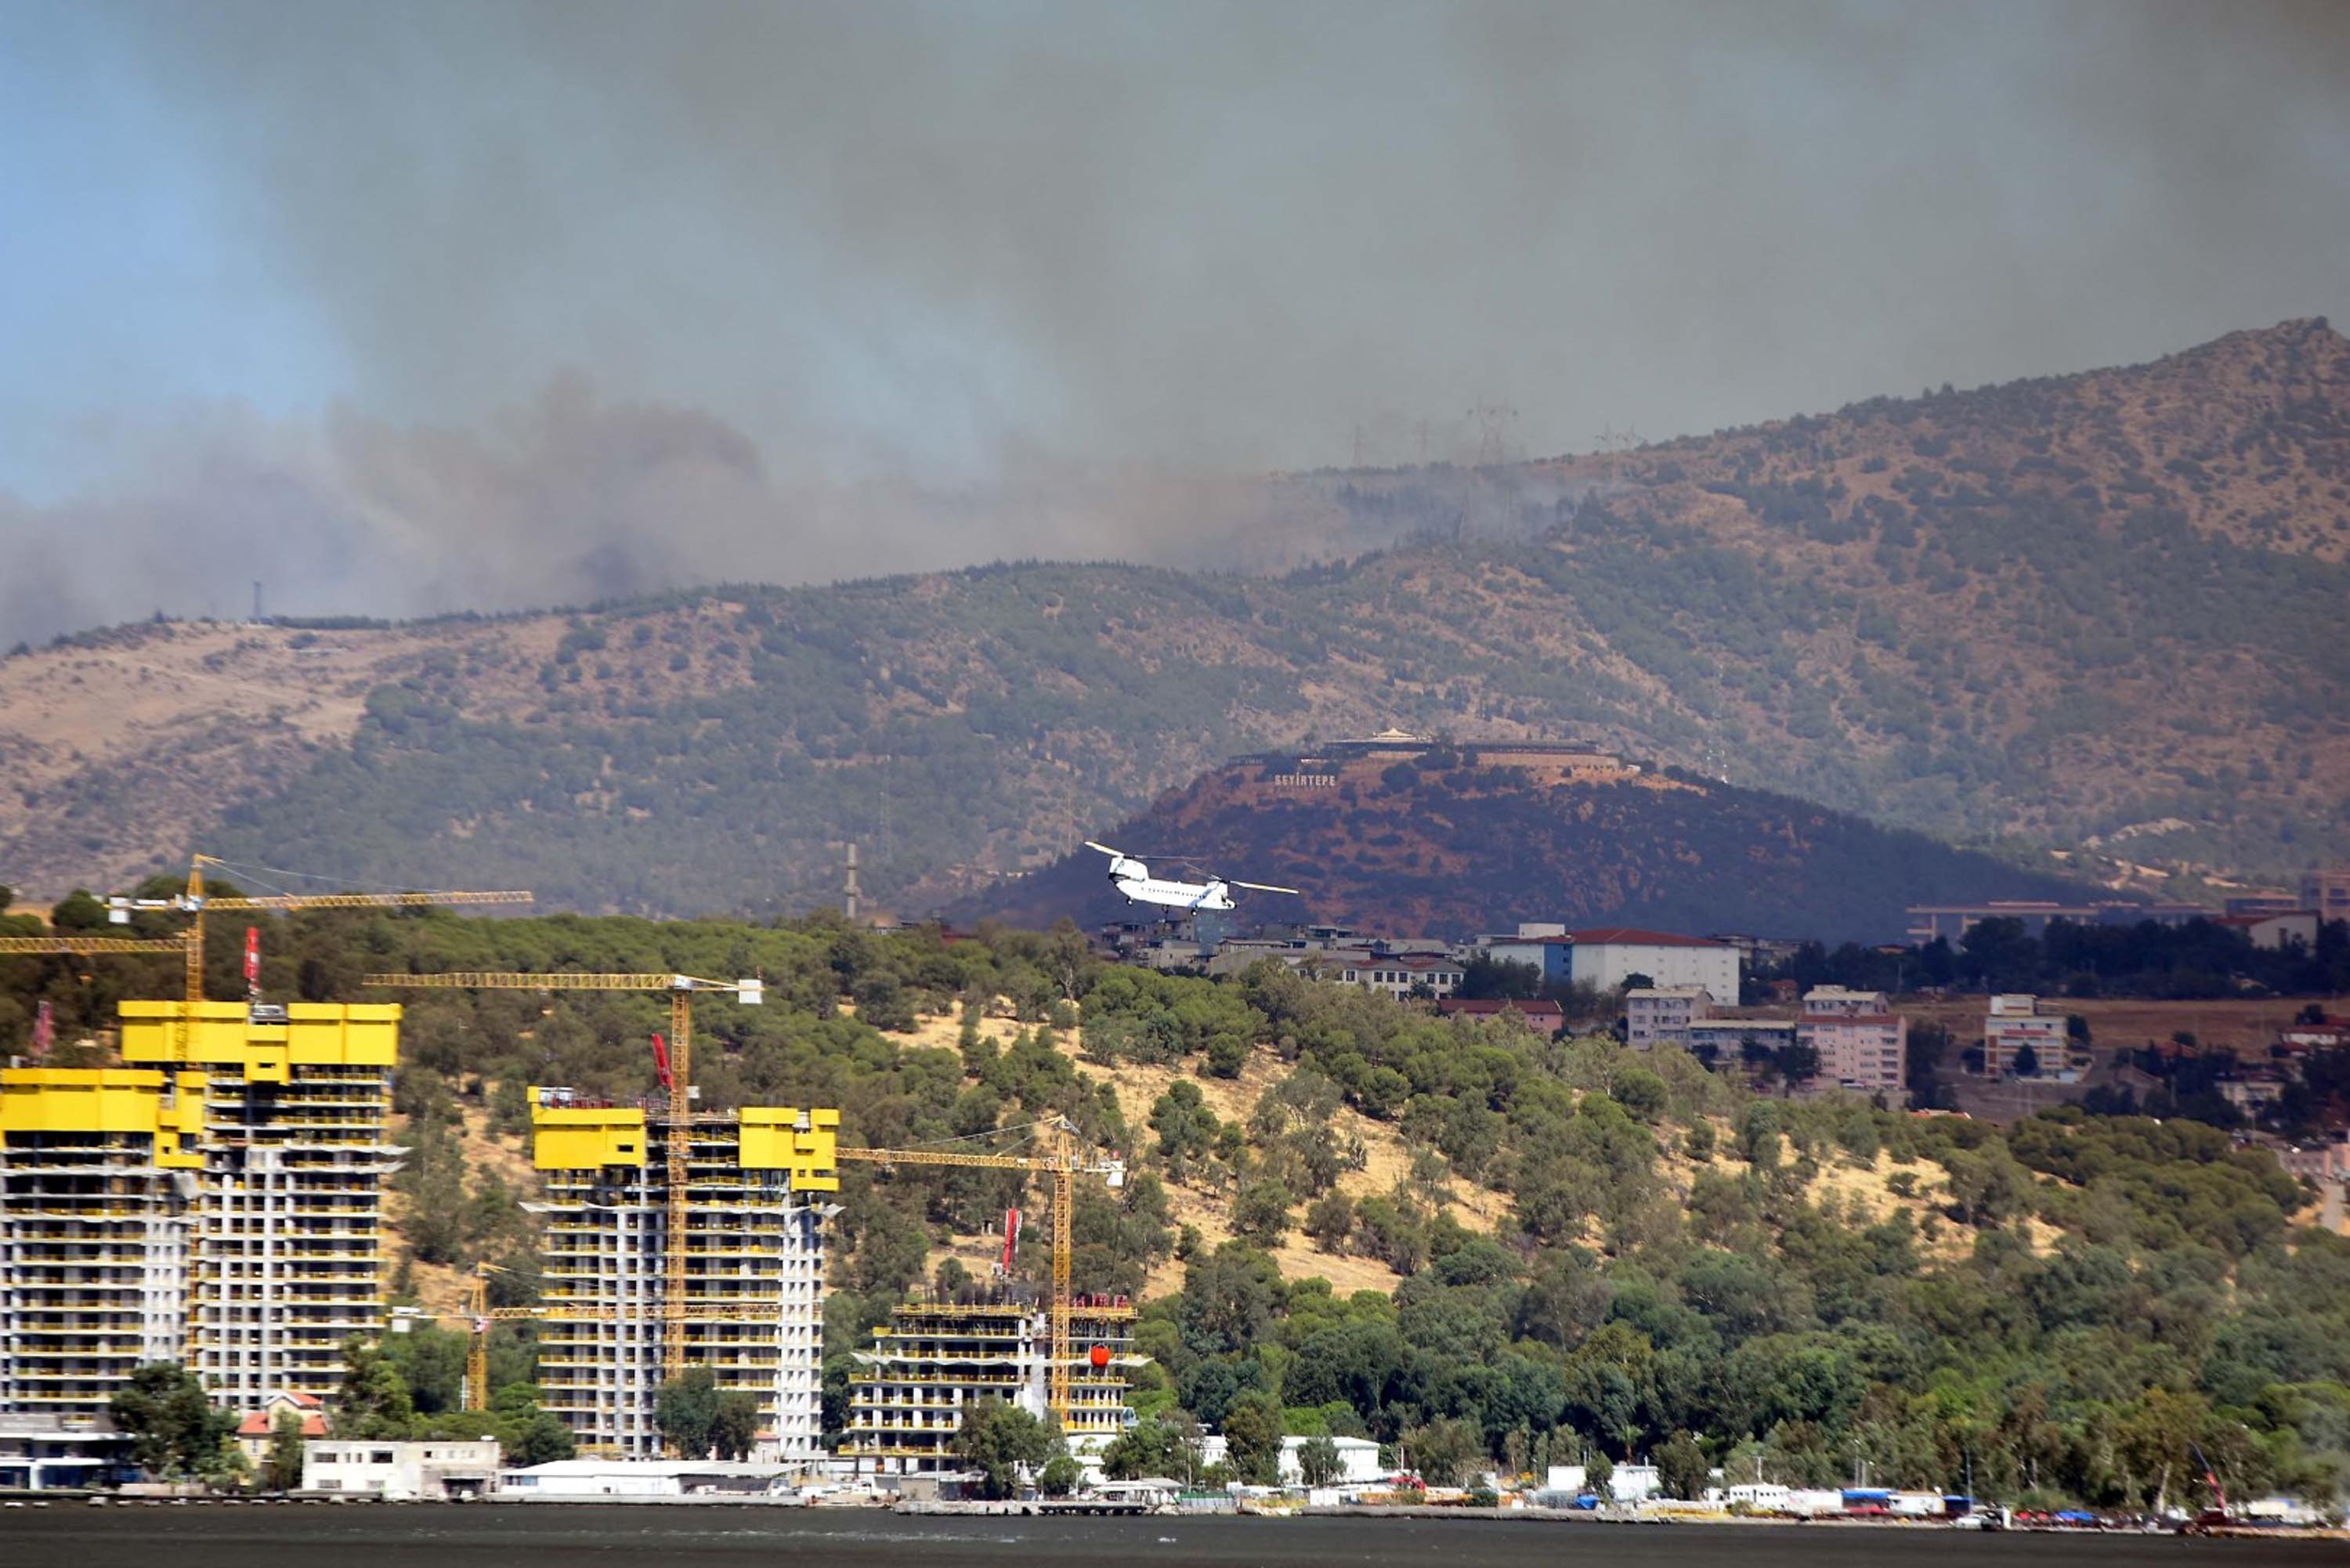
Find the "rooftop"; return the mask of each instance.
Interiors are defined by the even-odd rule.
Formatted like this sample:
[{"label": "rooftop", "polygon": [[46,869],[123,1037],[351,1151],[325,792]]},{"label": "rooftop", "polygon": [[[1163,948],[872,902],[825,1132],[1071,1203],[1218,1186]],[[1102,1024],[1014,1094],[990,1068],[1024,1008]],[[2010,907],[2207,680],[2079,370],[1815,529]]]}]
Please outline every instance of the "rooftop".
[{"label": "rooftop", "polygon": [[[244,1415],[237,1428],[234,1435],[243,1438],[265,1438],[274,1435],[276,1416],[269,1410],[256,1410]],[[323,1416],[315,1412],[306,1412],[301,1418],[300,1435],[306,1439],[323,1438],[328,1436],[327,1425]]]},{"label": "rooftop", "polygon": [[1680,947],[1729,950],[1731,944],[1712,940],[1636,928],[1606,927],[1583,929],[1570,934],[1566,941],[1586,945],[1620,945]]},{"label": "rooftop", "polygon": [[545,1477],[591,1477],[602,1475],[652,1476],[718,1475],[763,1478],[779,1473],[781,1466],[749,1462],[702,1460],[576,1459],[546,1462],[536,1466],[507,1469],[506,1474]]}]

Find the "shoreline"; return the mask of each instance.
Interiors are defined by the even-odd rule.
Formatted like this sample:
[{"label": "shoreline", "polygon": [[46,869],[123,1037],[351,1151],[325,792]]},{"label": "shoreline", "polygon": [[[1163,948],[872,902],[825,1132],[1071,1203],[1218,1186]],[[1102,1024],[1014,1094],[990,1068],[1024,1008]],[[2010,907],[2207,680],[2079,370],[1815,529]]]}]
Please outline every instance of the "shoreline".
[{"label": "shoreline", "polygon": [[1083,1500],[1024,1500],[816,1505],[794,1496],[747,1495],[543,1497],[497,1496],[459,1499],[398,1499],[317,1493],[260,1497],[144,1497],[62,1490],[0,1493],[0,1511],[319,1507],[369,1510],[550,1509],[680,1507],[697,1511],[728,1509],[852,1519],[859,1515],[939,1519],[1153,1520],[1165,1523],[1228,1520],[1452,1521],[1589,1526],[1794,1529],[1835,1532],[1896,1532],[1933,1536],[2011,1535],[2046,1540],[2196,1540],[2350,1543],[2350,1527],[2239,1524],[2178,1529],[2082,1526],[2012,1525],[1994,1530],[1966,1530],[1948,1520],[1819,1518],[1690,1511],[1644,1515],[1626,1511],[1388,1504],[1186,1510]]}]

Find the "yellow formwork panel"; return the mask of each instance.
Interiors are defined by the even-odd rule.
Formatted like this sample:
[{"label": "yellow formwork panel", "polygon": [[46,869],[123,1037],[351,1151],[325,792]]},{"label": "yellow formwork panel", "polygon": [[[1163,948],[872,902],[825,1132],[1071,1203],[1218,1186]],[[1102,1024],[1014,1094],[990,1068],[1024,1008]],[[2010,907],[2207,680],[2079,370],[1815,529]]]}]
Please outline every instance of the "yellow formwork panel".
[{"label": "yellow formwork panel", "polygon": [[288,1006],[287,1047],[289,1061],[296,1065],[395,1065],[398,1054],[398,1031],[403,1010],[398,1003],[293,1003]]},{"label": "yellow formwork panel", "polygon": [[118,1133],[155,1135],[162,1126],[164,1074],[140,1069],[21,1068],[0,1070],[0,1133]]},{"label": "yellow formwork panel", "polygon": [[173,1096],[161,1106],[157,1136],[156,1164],[166,1168],[202,1168],[205,1163],[203,1153],[194,1146],[200,1143],[204,1123],[205,1074],[182,1072],[173,1077]]},{"label": "yellow formwork panel", "polygon": [[639,1108],[551,1106],[541,1104],[540,1091],[535,1086],[530,1092],[534,1141],[534,1167],[542,1170],[582,1170],[611,1166],[644,1167],[647,1158],[646,1114]]},{"label": "yellow formwork panel", "polygon": [[124,1060],[241,1068],[251,1082],[286,1082],[292,1068],[306,1065],[390,1066],[396,1064],[400,1005],[394,1003],[293,1003],[285,1023],[254,1023],[243,1002],[203,1001],[192,1005],[179,1001],[130,1000],[119,1004],[122,1024],[121,1051]]},{"label": "yellow formwork panel", "polygon": [[739,1161],[745,1170],[786,1170],[794,1190],[836,1191],[839,1189],[836,1151],[838,1109],[745,1106],[739,1113]]}]

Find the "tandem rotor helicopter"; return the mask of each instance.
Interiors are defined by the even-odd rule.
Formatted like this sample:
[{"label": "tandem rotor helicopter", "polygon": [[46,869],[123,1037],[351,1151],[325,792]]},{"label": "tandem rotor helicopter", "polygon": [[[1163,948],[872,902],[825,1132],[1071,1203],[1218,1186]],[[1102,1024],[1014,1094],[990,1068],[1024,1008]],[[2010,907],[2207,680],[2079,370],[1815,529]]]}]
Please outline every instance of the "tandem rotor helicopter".
[{"label": "tandem rotor helicopter", "polygon": [[1084,846],[1109,857],[1108,878],[1129,903],[1142,902],[1191,911],[1234,909],[1233,888],[1277,894],[1299,895],[1297,888],[1213,877],[1201,883],[1153,877],[1145,860],[1090,839]]}]

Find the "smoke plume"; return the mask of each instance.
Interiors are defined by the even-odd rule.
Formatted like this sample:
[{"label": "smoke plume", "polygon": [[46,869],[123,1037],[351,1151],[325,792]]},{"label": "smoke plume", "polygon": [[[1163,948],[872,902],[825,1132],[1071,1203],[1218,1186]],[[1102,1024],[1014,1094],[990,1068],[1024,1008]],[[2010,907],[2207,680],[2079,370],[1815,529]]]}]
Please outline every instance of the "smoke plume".
[{"label": "smoke plume", "polygon": [[[642,5],[600,0],[45,5],[0,0],[0,54],[62,88],[0,116],[58,223],[26,225],[20,350],[0,356],[0,520],[11,549],[0,639],[149,612],[237,612],[259,576],[286,610],[383,613],[543,604],[719,577],[805,580],[1037,553],[1181,560],[1191,533],[1241,525],[1248,504],[1211,477],[1272,468],[1451,456],[1472,405],[1535,452],[1586,449],[1604,426],[1660,437],[1897,392],[2148,358],[2234,328],[2347,307],[2340,259],[2350,247],[2350,10],[2334,5]],[[221,299],[270,327],[226,354],[203,313]],[[140,244],[137,289],[109,246]]]}]

